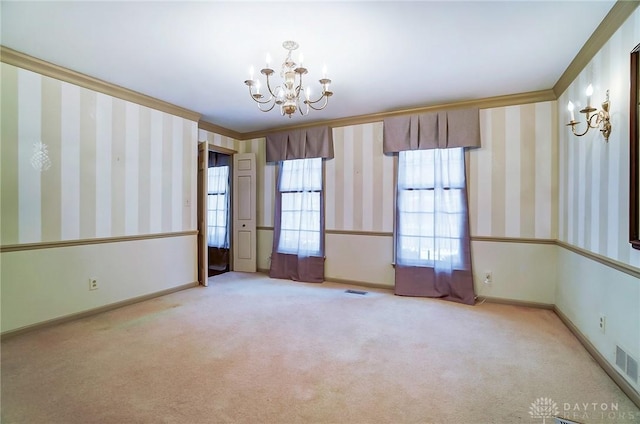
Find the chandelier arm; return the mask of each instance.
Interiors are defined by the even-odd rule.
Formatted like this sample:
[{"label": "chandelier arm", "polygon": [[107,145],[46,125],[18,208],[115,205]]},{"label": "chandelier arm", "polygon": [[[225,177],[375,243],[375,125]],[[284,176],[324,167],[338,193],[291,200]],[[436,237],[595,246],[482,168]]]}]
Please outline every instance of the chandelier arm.
[{"label": "chandelier arm", "polygon": [[255,96],[252,92],[251,87],[249,87],[249,92],[250,96],[256,103],[261,104],[266,104],[270,103],[273,99],[274,98],[271,94],[270,97],[268,99],[264,100],[260,100],[260,98]]},{"label": "chandelier arm", "polygon": [[298,97],[296,101],[298,110],[302,116],[304,116],[308,115],[309,111],[309,105],[308,105],[306,100],[303,101],[303,103],[306,107],[306,110],[303,111],[303,108],[300,103],[300,98]]},{"label": "chandelier arm", "polygon": [[[260,100],[261,97],[262,99],[262,94],[254,94],[251,90],[251,86],[249,86],[249,95],[253,101],[259,104],[264,105],[270,102],[273,100],[273,96],[269,94],[269,98],[265,100]],[[255,96],[260,96],[258,97]]]},{"label": "chandelier arm", "polygon": [[268,99],[264,100],[259,100],[254,97],[252,97],[256,103],[261,104],[259,105],[267,104],[271,103],[273,101],[274,97],[270,95],[270,96]]},{"label": "chandelier arm", "polygon": [[[305,103],[310,107],[315,110],[321,110],[323,109],[327,106],[328,102],[328,96],[324,95],[321,98],[315,101],[306,101]],[[321,101],[324,97],[324,102],[321,107],[316,107],[313,105]]]},{"label": "chandelier arm", "polygon": [[321,95],[317,100],[313,100],[307,99],[307,102],[310,104],[315,104],[325,100],[326,103],[328,96],[327,97],[326,92],[323,91]]},{"label": "chandelier arm", "polygon": [[272,110],[275,106],[276,104],[274,101],[268,109],[263,109],[261,105],[265,103],[263,103],[259,104],[258,107],[260,111],[264,112],[268,112]]},{"label": "chandelier arm", "polygon": [[314,101],[310,100],[306,100],[306,104],[307,103],[311,105],[316,104],[322,101],[327,97],[323,96]]},{"label": "chandelier arm", "polygon": [[303,78],[302,73],[298,73],[299,79],[299,83],[295,89],[296,100],[297,99],[299,99],[300,92],[303,86]]},{"label": "chandelier arm", "polygon": [[271,97],[277,97],[275,93],[273,91],[270,85],[270,80],[269,75],[266,75],[266,84],[268,91],[269,92]]}]

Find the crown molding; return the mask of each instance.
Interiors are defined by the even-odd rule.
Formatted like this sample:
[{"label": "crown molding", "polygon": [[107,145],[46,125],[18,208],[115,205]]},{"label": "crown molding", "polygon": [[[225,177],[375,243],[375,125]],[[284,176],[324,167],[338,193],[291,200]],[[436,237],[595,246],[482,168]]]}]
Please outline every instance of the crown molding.
[{"label": "crown molding", "polygon": [[594,32],[581,49],[554,86],[553,91],[556,98],[559,98],[569,86],[579,75],[589,62],[636,9],[640,5],[640,1],[634,0],[618,0],[611,9]]},{"label": "crown molding", "polygon": [[207,131],[238,140],[242,140],[243,134],[230,129],[225,128],[212,123],[206,121],[200,120],[198,123],[198,128]]},{"label": "crown molding", "polygon": [[552,89],[492,97],[486,98],[466,100],[442,104],[436,104],[413,108],[342,118],[331,120],[318,121],[311,123],[275,128],[271,129],[245,133],[240,133],[239,141],[264,137],[269,134],[277,132],[313,127],[320,125],[325,125],[332,128],[370,123],[383,121],[386,118],[410,114],[414,114],[473,107],[484,109],[556,100],[557,98]]},{"label": "crown molding", "polygon": [[192,111],[131,90],[104,81],[36,58],[6,47],[0,45],[0,61],[7,64],[11,65],[66,82],[144,106],[193,121],[198,122],[200,118],[200,114]]}]

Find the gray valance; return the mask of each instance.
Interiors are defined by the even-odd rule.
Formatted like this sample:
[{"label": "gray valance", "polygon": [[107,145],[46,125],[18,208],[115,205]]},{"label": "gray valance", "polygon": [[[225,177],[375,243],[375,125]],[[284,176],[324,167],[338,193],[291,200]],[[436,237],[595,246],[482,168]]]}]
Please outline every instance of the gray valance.
[{"label": "gray valance", "polygon": [[441,148],[470,147],[480,147],[479,108],[436,112],[393,117],[384,119],[383,140],[383,147],[384,153],[393,153],[408,150],[421,150]]},{"label": "gray valance", "polygon": [[332,131],[327,125],[322,127],[314,127],[270,134],[266,138],[266,162],[276,162],[284,160],[311,158],[334,158],[334,153]]}]

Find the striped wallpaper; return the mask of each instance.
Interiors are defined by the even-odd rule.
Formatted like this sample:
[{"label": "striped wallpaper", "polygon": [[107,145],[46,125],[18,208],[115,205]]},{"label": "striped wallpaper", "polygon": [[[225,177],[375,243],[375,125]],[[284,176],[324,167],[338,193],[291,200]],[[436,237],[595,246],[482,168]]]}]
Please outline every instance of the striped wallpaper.
[{"label": "striped wallpaper", "polygon": [[230,137],[225,136],[202,129],[198,129],[198,142],[207,142],[209,145],[221,147],[227,149],[238,151],[239,147],[238,148],[240,142]]},{"label": "striped wallpaper", "polygon": [[469,151],[468,172],[469,178],[468,182],[471,235],[477,236],[549,239],[555,239],[557,232],[557,159],[556,102],[537,103],[480,110],[482,148]]},{"label": "striped wallpaper", "polygon": [[[558,100],[559,136],[559,230],[558,239],[564,242],[632,266],[640,267],[640,252],[633,250],[628,242],[629,199],[629,58],[631,50],[640,42],[640,8],[636,10],[594,57]],[[597,130],[592,130],[583,137],[575,137],[564,124],[570,120],[566,107],[569,100],[577,104],[577,111],[586,105],[585,89],[591,82],[595,91],[592,97],[594,106],[600,107],[600,103],[605,100],[606,91],[610,90],[612,132],[608,144]],[[584,130],[584,116],[576,116],[576,120],[583,120],[578,130]]]},{"label": "striped wallpaper", "polygon": [[[557,167],[556,102],[540,103],[481,110],[481,126],[483,147],[469,152],[469,191],[472,236],[555,239],[557,232]],[[383,154],[382,145],[383,122],[333,128],[335,159],[325,161],[326,223],[327,230],[392,233],[393,229],[394,181],[394,157]],[[241,142],[244,151],[256,152],[258,160],[258,226],[273,227],[273,202],[276,168],[274,164],[265,164],[265,138]]]},{"label": "striped wallpaper", "polygon": [[[195,230],[196,176],[196,152],[197,123],[9,65],[2,63],[1,196],[1,244],[6,245],[149,234]],[[51,165],[49,169],[41,171],[31,165],[35,144],[41,142],[46,144]]]},{"label": "striped wallpaper", "polygon": [[382,149],[383,122],[333,128],[335,158],[326,162],[326,230],[358,231],[393,232],[394,190],[394,160],[392,155],[384,155]]}]

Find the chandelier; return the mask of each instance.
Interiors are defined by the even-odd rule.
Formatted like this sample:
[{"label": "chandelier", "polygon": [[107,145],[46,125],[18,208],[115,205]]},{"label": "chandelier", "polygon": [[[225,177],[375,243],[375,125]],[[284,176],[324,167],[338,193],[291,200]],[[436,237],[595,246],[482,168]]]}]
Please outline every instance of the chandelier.
[{"label": "chandelier", "polygon": [[[303,86],[303,77],[308,71],[303,65],[303,54],[299,56],[299,64],[295,63],[291,57],[292,51],[300,47],[296,41],[286,41],[281,44],[288,52],[287,56],[281,67],[280,75],[282,82],[274,88],[272,78],[275,71],[270,68],[270,57],[267,53],[266,62],[266,67],[259,72],[266,76],[267,99],[260,91],[261,85],[259,80],[253,78],[253,66],[250,71],[250,78],[244,82],[249,88],[249,93],[252,99],[258,103],[258,108],[264,112],[271,111],[276,105],[280,107],[281,116],[288,115],[290,119],[297,109],[301,115],[307,115],[310,109],[321,110],[325,108],[333,92],[329,91],[330,79],[326,78],[326,65],[323,69],[323,77],[319,81],[322,87],[321,96],[316,100],[312,100],[311,89]],[[304,99],[301,105],[301,93]]]}]

